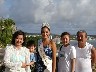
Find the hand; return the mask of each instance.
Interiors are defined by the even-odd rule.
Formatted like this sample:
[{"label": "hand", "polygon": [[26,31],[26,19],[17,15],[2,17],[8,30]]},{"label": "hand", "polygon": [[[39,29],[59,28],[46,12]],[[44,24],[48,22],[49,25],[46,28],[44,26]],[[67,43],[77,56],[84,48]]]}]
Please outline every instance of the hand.
[{"label": "hand", "polygon": [[22,63],[22,67],[21,65],[22,68],[26,68],[27,64],[26,66],[26,63]]},{"label": "hand", "polygon": [[29,64],[26,64],[26,66],[30,66],[30,62]]}]

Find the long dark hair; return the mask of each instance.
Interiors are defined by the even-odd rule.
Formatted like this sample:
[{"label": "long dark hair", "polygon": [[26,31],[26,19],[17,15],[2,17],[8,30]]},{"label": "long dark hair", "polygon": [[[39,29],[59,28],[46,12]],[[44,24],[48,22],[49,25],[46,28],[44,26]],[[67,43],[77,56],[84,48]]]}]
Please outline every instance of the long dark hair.
[{"label": "long dark hair", "polygon": [[15,45],[15,39],[16,39],[18,35],[23,35],[23,41],[25,41],[21,44],[24,46],[25,44],[26,36],[24,32],[20,30],[17,31],[13,34],[11,44]]}]

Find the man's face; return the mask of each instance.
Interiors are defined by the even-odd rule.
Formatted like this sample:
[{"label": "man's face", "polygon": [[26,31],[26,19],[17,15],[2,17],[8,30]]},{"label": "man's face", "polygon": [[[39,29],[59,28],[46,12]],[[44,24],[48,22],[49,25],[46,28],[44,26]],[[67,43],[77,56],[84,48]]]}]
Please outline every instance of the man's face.
[{"label": "man's face", "polygon": [[82,32],[78,33],[77,37],[77,41],[80,43],[86,43],[87,40],[86,33],[85,33]]}]

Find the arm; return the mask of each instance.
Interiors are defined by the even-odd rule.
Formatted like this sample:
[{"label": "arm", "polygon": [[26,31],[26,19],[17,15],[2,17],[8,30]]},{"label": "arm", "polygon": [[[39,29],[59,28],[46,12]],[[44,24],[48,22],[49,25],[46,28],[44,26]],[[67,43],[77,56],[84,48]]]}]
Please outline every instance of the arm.
[{"label": "arm", "polygon": [[11,48],[10,47],[12,46],[7,46],[5,52],[4,58],[4,62],[5,66],[11,69],[18,68],[22,66],[22,63],[20,62],[13,62],[10,60],[11,54]]},{"label": "arm", "polygon": [[26,55],[26,60],[25,58],[27,66],[25,70],[27,71],[25,72],[31,72],[30,67],[28,64],[30,64],[30,53],[28,49],[27,48],[25,49]]},{"label": "arm", "polygon": [[96,51],[94,47],[92,47],[91,52],[92,64],[95,64],[96,62]]},{"label": "arm", "polygon": [[35,63],[33,61],[28,64],[26,65],[29,66],[34,64]]},{"label": "arm", "polygon": [[75,67],[76,57],[76,51],[74,46],[72,46],[71,59],[71,72],[74,72],[75,71]]},{"label": "arm", "polygon": [[53,41],[52,43],[52,72],[55,72],[56,66],[56,49],[57,51],[56,45]]},{"label": "arm", "polygon": [[71,72],[74,72],[75,70],[75,58],[71,60]]},{"label": "arm", "polygon": [[31,63],[27,64],[27,66],[34,65],[34,64],[36,61],[36,54],[35,53],[31,55],[30,56],[30,62]]}]

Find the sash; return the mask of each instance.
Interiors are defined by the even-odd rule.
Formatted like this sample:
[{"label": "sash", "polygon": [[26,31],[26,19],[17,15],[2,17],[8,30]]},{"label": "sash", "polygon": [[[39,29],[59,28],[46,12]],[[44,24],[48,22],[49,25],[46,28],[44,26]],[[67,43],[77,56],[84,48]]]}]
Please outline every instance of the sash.
[{"label": "sash", "polygon": [[[47,68],[48,71],[49,69],[49,72],[51,72],[52,70],[52,59],[48,58],[50,57],[46,55],[44,51],[42,40],[41,39],[38,43],[38,50],[39,54],[42,59],[42,60],[44,63],[44,64]],[[46,70],[46,69],[45,69],[45,70]],[[50,70],[51,70],[51,71],[50,71]]]}]

